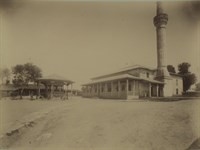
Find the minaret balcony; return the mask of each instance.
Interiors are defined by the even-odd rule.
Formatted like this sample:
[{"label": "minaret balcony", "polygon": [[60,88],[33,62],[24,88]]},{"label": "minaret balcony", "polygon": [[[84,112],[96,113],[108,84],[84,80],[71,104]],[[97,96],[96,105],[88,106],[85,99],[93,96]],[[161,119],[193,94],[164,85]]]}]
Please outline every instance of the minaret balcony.
[{"label": "minaret balcony", "polygon": [[159,14],[154,17],[154,25],[157,27],[165,27],[168,21],[168,15],[164,13],[160,14]]}]

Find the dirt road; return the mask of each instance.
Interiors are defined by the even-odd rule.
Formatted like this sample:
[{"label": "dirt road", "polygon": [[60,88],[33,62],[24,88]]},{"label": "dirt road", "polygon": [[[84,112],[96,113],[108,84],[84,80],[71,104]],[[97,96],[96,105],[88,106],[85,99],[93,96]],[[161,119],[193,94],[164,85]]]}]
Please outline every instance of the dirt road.
[{"label": "dirt road", "polygon": [[111,149],[149,150],[185,150],[198,136],[200,126],[198,121],[200,101],[194,100],[171,102],[154,102],[138,100],[132,101],[109,100],[89,99],[76,98],[78,99],[69,100],[50,112],[43,118],[35,122],[33,126],[16,136],[14,140],[10,141],[9,149],[29,149],[36,150],[45,148],[48,149],[65,149],[69,150],[80,149],[92,149],[90,150],[99,149]]}]

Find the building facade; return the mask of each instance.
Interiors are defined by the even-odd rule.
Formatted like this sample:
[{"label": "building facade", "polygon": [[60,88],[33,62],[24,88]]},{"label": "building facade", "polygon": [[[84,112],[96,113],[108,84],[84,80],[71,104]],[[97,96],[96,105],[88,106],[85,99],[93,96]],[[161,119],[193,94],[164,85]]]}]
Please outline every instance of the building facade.
[{"label": "building facade", "polygon": [[[151,69],[147,67],[137,65],[135,66],[128,67],[118,71],[105,75],[93,78],[91,82],[83,85],[83,89],[82,87],[83,93],[83,97],[96,97],[100,98],[119,99],[137,99],[143,97],[161,97],[165,96],[164,93],[164,88],[166,84],[164,81],[157,80],[157,69]],[[176,74],[170,74],[169,80],[168,87],[170,87],[169,92],[170,90],[170,96],[177,96],[182,94],[183,89],[183,85],[182,78],[180,75]]]}]

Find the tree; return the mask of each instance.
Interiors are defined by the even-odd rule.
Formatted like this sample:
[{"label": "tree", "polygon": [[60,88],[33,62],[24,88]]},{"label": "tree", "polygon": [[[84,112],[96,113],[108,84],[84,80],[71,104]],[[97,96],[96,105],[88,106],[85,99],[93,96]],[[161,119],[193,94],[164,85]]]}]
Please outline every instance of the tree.
[{"label": "tree", "polygon": [[189,63],[185,62],[182,63],[178,65],[179,74],[183,74],[182,75],[190,73],[189,70],[190,65],[191,66]]},{"label": "tree", "polygon": [[183,76],[183,91],[186,92],[191,86],[192,85],[196,82],[197,78],[196,80],[196,76],[195,74],[190,72],[189,69],[189,67],[192,65],[188,64],[190,63],[184,62],[180,64],[179,63],[178,68],[179,72],[177,73]]},{"label": "tree", "polygon": [[9,82],[10,76],[11,76],[11,72],[8,68],[4,68],[0,70],[0,73],[2,84],[4,83],[4,79],[6,79],[6,84],[10,83]]},{"label": "tree", "polygon": [[172,73],[176,73],[174,66],[170,65],[167,66],[168,72]]},{"label": "tree", "polygon": [[12,71],[14,75],[13,84],[16,86],[21,87],[20,96],[21,100],[22,99],[22,95],[24,88],[24,86],[27,86],[29,82],[35,82],[37,78],[42,77],[42,73],[40,68],[35,65],[34,65],[31,63],[27,63],[23,65],[17,65],[12,68]]}]

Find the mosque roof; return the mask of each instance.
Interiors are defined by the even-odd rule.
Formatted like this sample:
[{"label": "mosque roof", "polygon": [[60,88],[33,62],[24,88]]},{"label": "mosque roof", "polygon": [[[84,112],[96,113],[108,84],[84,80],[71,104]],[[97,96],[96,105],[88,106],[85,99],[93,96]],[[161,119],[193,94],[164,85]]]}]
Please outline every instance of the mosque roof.
[{"label": "mosque roof", "polygon": [[94,80],[88,83],[84,84],[83,83],[83,87],[85,85],[90,85],[103,82],[113,81],[123,79],[131,79],[145,81],[151,83],[163,84],[165,83],[157,80],[146,78],[142,78],[138,77],[128,74],[120,74],[122,75],[118,75],[102,78],[103,79]]},{"label": "mosque roof", "polygon": [[97,80],[95,79],[103,78],[110,75],[114,75],[114,74],[123,72],[127,71],[142,68],[140,69],[145,69],[151,71],[156,71],[156,68],[148,67],[149,66],[135,65],[129,65],[131,66],[127,66],[117,70],[113,71],[109,73],[107,73],[103,75],[102,75],[92,78],[92,80]]}]

